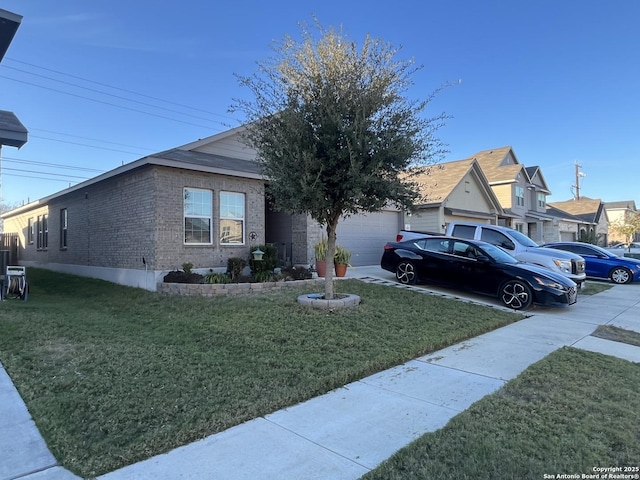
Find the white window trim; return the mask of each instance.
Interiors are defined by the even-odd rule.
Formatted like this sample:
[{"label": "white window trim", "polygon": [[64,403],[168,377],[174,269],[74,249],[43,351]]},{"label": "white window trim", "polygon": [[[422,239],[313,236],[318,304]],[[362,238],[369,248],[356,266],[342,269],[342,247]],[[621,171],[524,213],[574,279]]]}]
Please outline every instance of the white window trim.
[{"label": "white window trim", "polygon": [[[524,188],[519,186],[515,186],[515,191],[516,205],[519,206],[524,207],[525,205],[525,197]],[[523,193],[519,196],[519,191]]]},{"label": "white window trim", "polygon": [[[219,242],[221,246],[234,246],[245,245],[246,229],[246,194],[242,192],[224,191],[220,191],[219,196],[219,220],[220,224],[219,233]],[[222,208],[223,206],[222,197],[224,194],[237,195],[242,196],[243,202],[243,214],[242,218],[233,217],[229,217],[223,216]],[[242,238],[241,242],[222,242],[222,221],[224,220],[241,221],[242,225]]]},{"label": "white window trim", "polygon": [[[212,245],[213,243],[213,191],[209,189],[196,188],[188,187],[184,187],[182,199],[183,199],[183,244],[186,246],[191,246]],[[187,191],[195,191],[208,192],[211,198],[210,215],[187,215],[185,211],[185,195]],[[186,242],[186,233],[185,224],[187,218],[200,218],[209,220],[209,242]]]}]

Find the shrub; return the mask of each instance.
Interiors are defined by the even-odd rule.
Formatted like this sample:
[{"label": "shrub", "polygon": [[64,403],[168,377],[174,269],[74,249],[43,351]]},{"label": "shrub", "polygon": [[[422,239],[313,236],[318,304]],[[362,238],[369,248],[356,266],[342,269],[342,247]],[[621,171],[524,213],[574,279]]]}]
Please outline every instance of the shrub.
[{"label": "shrub", "polygon": [[246,261],[239,257],[232,257],[228,259],[227,268],[227,274],[229,274],[233,282],[239,282],[241,276],[244,269],[246,265]]},{"label": "shrub", "polygon": [[194,263],[183,263],[182,266],[183,270],[186,275],[190,275],[192,273],[191,271],[194,265],[192,264]]},{"label": "shrub", "polygon": [[[271,276],[273,271],[277,266],[277,247],[269,244],[264,245],[256,245],[251,247],[249,255],[249,267],[250,267],[252,276],[259,282],[258,277],[264,278],[266,276],[260,272],[267,272]],[[264,252],[262,260],[254,260],[252,252],[258,249]]]},{"label": "shrub", "polygon": [[205,283],[210,284],[224,284],[231,283],[232,279],[225,273],[219,272],[209,272],[204,278]]},{"label": "shrub", "polygon": [[275,279],[272,271],[262,270],[263,271],[258,271],[253,273],[253,277],[256,282],[261,282],[259,283],[271,281]]}]

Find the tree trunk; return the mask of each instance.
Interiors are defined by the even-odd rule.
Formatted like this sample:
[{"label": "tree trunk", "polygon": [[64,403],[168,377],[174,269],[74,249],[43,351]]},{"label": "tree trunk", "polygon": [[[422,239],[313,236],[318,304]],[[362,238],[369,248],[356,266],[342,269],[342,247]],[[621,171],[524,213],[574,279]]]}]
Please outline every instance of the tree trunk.
[{"label": "tree trunk", "polygon": [[325,277],[325,294],[324,296],[326,300],[332,300],[334,297],[334,286],[333,282],[334,272],[334,262],[336,243],[336,237],[337,221],[328,223],[326,228],[328,241],[328,247],[326,260],[327,266]]}]

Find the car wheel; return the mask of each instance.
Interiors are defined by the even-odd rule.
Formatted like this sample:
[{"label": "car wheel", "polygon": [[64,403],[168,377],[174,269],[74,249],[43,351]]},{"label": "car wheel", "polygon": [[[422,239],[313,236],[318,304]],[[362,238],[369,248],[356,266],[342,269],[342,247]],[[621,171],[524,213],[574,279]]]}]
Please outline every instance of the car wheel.
[{"label": "car wheel", "polygon": [[632,280],[632,276],[631,272],[627,269],[623,267],[616,267],[611,271],[610,276],[611,281],[617,284],[621,284],[630,283]]},{"label": "car wheel", "polygon": [[500,299],[504,305],[515,310],[526,309],[533,303],[533,294],[531,289],[527,284],[517,280],[512,280],[505,283],[500,290]]},{"label": "car wheel", "polygon": [[396,268],[396,278],[400,283],[405,284],[415,284],[417,279],[416,269],[413,263],[409,261],[401,261]]}]

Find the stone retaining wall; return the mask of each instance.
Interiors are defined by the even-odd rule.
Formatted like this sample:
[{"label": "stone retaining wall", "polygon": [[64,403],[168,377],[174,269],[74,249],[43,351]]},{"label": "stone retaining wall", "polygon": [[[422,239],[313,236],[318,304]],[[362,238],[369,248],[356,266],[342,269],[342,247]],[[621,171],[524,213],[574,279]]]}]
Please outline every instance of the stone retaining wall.
[{"label": "stone retaining wall", "polygon": [[223,295],[239,295],[266,292],[287,288],[314,285],[324,285],[324,278],[316,278],[318,279],[256,283],[207,284],[159,283],[157,291],[162,294],[188,296],[213,297]]}]

